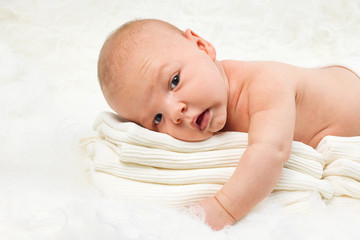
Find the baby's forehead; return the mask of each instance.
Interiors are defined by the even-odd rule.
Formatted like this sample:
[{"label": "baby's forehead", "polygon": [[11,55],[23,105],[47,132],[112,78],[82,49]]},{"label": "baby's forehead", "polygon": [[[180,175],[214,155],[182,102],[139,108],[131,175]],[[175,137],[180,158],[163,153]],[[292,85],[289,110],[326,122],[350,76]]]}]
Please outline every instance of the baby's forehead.
[{"label": "baby's forehead", "polygon": [[[151,23],[133,28],[125,29],[123,33],[124,35],[117,36],[112,47],[119,49],[113,49],[113,62],[117,62],[116,66],[117,70],[116,76],[119,76],[119,80],[129,83],[129,87],[134,88],[138,87],[137,84],[131,84],[135,76],[144,72],[144,67],[151,66],[148,70],[158,71],[162,64],[167,61],[167,56],[171,55],[171,46],[174,42],[175,34],[176,30],[170,28],[163,23],[151,22]],[[177,32],[179,36],[183,37],[179,29]],[[159,59],[158,55],[162,55],[162,58]],[[152,64],[147,64],[147,61],[152,62]],[[164,31],[166,28],[169,32]]]},{"label": "baby's forehead", "polygon": [[147,45],[145,44],[133,49],[132,51],[127,53],[127,57],[120,62],[122,62],[119,66],[119,71],[122,76],[126,75],[128,77],[125,77],[126,81],[131,81],[138,78],[145,80],[146,77],[159,78],[160,75],[173,59],[174,54],[176,51],[165,43],[159,42],[151,43]]}]

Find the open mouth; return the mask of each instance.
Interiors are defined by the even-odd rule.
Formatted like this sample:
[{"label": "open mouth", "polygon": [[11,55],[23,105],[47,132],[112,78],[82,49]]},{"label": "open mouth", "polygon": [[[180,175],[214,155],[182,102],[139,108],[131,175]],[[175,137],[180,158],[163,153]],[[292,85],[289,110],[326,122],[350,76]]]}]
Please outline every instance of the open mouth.
[{"label": "open mouth", "polygon": [[208,109],[203,112],[203,113],[198,116],[196,120],[196,124],[200,129],[202,132],[208,125],[208,124],[210,117],[210,113]]}]

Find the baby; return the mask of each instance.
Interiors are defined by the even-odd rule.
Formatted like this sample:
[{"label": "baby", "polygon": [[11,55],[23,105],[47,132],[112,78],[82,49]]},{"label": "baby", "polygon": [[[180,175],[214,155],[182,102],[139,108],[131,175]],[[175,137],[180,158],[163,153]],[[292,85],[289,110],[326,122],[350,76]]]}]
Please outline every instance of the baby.
[{"label": "baby", "polygon": [[248,148],[242,156],[231,178],[214,196],[205,199],[198,204],[206,213],[205,221],[214,229],[221,229],[227,225],[231,225],[244,216],[274,189],[282,172],[283,165],[289,157],[293,139],[315,147],[326,135],[349,136],[360,135],[360,77],[350,70],[342,66],[332,66],[321,68],[301,68],[277,62],[249,62],[229,60],[220,61],[216,60],[216,52],[213,45],[189,29],[184,32],[170,24],[159,20],[147,19],[130,22],[117,29],[105,42],[99,57],[98,68],[98,75],[102,91],[109,105],[116,113],[149,129],[168,134],[178,139],[188,141],[199,141],[204,140],[221,131],[233,131],[248,132]]}]

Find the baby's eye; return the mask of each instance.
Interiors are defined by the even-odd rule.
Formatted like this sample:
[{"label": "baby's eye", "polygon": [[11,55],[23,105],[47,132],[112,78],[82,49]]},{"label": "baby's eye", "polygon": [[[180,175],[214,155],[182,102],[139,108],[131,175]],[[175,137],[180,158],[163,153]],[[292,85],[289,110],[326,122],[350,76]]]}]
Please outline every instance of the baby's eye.
[{"label": "baby's eye", "polygon": [[179,75],[176,75],[172,80],[170,85],[170,89],[173,90],[179,83],[180,79]]},{"label": "baby's eye", "polygon": [[154,120],[154,124],[157,125],[161,122],[162,118],[162,114],[158,113],[155,117]]}]

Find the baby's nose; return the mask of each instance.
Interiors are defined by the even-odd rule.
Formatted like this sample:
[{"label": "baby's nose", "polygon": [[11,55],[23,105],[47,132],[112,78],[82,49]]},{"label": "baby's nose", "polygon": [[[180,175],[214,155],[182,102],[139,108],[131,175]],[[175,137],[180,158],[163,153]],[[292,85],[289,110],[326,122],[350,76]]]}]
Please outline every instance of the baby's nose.
[{"label": "baby's nose", "polygon": [[179,102],[176,106],[173,106],[173,108],[171,112],[171,117],[174,123],[178,124],[181,123],[182,120],[184,116],[184,114],[187,108],[186,104],[184,103]]}]

